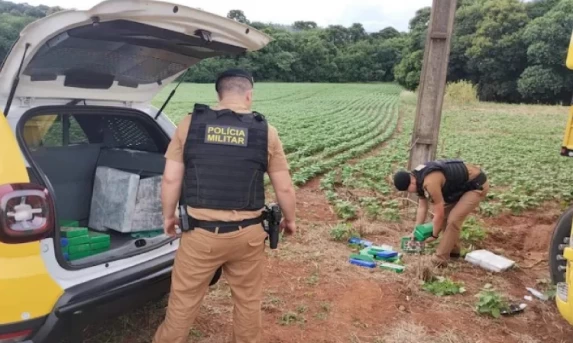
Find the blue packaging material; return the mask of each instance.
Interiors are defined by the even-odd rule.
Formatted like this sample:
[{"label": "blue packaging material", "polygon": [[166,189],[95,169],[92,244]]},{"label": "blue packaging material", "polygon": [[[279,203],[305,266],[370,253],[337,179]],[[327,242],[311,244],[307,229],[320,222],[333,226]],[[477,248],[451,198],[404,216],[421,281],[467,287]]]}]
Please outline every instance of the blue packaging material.
[{"label": "blue packaging material", "polygon": [[373,245],[373,242],[372,242],[355,237],[353,237],[349,239],[348,243],[351,244],[356,244],[360,245],[364,247],[369,247]]},{"label": "blue packaging material", "polygon": [[374,262],[365,261],[361,260],[353,259],[352,258],[348,261],[352,264],[364,267],[370,268],[374,268],[376,267],[376,263]]},{"label": "blue packaging material", "polygon": [[67,238],[60,238],[60,245],[62,248],[68,246],[69,241],[68,240]]},{"label": "blue packaging material", "polygon": [[350,244],[359,244],[361,240],[360,238],[355,237],[351,237],[348,242]]},{"label": "blue packaging material", "polygon": [[396,257],[398,256],[398,252],[394,251],[382,251],[378,252],[374,255],[380,258],[385,258],[383,259]]},{"label": "blue packaging material", "polygon": [[64,255],[64,259],[67,261],[69,261],[69,254],[65,252],[62,254]]}]

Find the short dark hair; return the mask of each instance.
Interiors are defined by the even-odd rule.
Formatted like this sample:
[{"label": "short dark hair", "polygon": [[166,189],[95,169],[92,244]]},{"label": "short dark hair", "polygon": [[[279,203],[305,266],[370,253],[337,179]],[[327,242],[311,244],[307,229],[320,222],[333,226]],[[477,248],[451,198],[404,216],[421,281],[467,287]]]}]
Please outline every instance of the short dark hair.
[{"label": "short dark hair", "polygon": [[408,171],[404,170],[400,170],[394,174],[394,184],[396,188],[400,191],[406,191],[408,188],[411,182],[411,175]]},{"label": "short dark hair", "polygon": [[215,84],[215,88],[219,95],[226,92],[231,91],[243,93],[253,88],[254,82],[252,75],[248,71],[241,69],[228,69],[218,75]]},{"label": "short dark hair", "polygon": [[218,94],[221,95],[228,92],[243,93],[253,88],[252,84],[246,79],[242,77],[236,77],[225,77],[219,80],[217,90]]}]

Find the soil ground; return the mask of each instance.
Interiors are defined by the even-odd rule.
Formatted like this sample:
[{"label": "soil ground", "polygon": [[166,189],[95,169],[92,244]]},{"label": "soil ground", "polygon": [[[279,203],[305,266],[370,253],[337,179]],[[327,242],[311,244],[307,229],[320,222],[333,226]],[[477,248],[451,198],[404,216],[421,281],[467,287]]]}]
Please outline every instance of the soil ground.
[{"label": "soil ground", "polygon": [[[277,250],[268,252],[263,309],[264,334],[262,342],[377,342],[502,342],[506,343],[557,342],[572,342],[573,330],[559,315],[553,301],[525,300],[526,287],[538,287],[538,281],[548,278],[548,246],[552,228],[560,213],[559,209],[550,207],[516,217],[507,215],[482,221],[488,234],[483,246],[516,261],[518,265],[512,270],[497,274],[487,272],[462,260],[452,263],[448,269],[434,272],[465,283],[466,292],[462,295],[439,297],[422,290],[417,276],[426,265],[427,256],[405,255],[404,260],[407,268],[403,275],[381,270],[371,270],[349,264],[347,260],[351,250],[347,245],[330,239],[330,231],[337,219],[320,190],[316,179],[298,190],[299,221],[297,234],[282,241]],[[166,299],[146,305],[133,313],[88,327],[89,342],[150,342],[153,334],[165,314]],[[229,288],[223,278],[206,296],[197,321],[190,334],[189,342],[212,343],[230,342],[232,327],[232,301]],[[527,304],[525,311],[514,316],[496,319],[478,315],[474,310],[477,292],[487,283],[514,301]],[[399,247],[399,239],[411,231],[411,221],[406,220],[399,224],[367,221],[354,222],[354,226],[366,238],[380,244],[384,243]]]},{"label": "soil ground", "polygon": [[[331,229],[340,223],[320,188],[320,178],[315,178],[297,190],[298,233],[281,241],[277,250],[267,250],[268,258],[264,285],[263,316],[263,343],[498,343],[556,343],[573,342],[573,328],[559,314],[553,301],[525,300],[526,286],[544,290],[549,279],[548,256],[549,243],[553,227],[562,211],[558,204],[548,204],[517,216],[506,214],[492,218],[477,218],[488,236],[478,245],[516,261],[515,267],[503,273],[492,273],[461,260],[452,262],[446,270],[428,269],[428,256],[404,255],[406,271],[400,274],[378,269],[372,270],[349,264],[347,259],[352,250],[344,241],[338,242],[331,239]],[[90,325],[86,331],[87,343],[148,343],[165,315],[166,297],[123,316]],[[190,332],[189,342],[206,343],[225,343],[231,340],[233,303],[230,290],[223,276],[219,283],[210,289],[203,302],[198,319]],[[401,217],[403,221],[396,223],[358,219],[350,224],[361,236],[378,244],[390,244],[398,250],[400,238],[411,233],[415,209],[412,205]],[[487,283],[513,303],[524,303],[528,306],[522,313],[496,319],[476,313],[477,294]],[[420,276],[427,274],[446,276],[463,283],[466,290],[463,294],[440,297],[422,290]],[[542,111],[542,107],[510,107],[511,111],[525,113]],[[383,144],[359,159],[371,156],[384,149]],[[404,111],[413,113],[416,101],[410,101]],[[555,127],[560,136],[564,118],[560,117]],[[489,110],[502,111],[492,105]]]}]

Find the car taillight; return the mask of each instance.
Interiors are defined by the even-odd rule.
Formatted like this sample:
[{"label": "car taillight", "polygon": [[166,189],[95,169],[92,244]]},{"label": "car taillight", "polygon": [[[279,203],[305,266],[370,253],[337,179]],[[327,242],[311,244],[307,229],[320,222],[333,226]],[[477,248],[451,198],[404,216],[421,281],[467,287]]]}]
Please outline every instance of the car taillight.
[{"label": "car taillight", "polygon": [[48,191],[45,187],[35,184],[29,183],[22,183],[18,184],[12,184],[0,185],[0,241],[10,244],[17,243],[24,243],[42,239],[49,235],[54,227],[54,205],[51,197]]},{"label": "car taillight", "polygon": [[24,341],[30,334],[32,330],[28,330],[24,331],[21,331],[12,333],[4,334],[0,334],[0,343],[15,343]]}]

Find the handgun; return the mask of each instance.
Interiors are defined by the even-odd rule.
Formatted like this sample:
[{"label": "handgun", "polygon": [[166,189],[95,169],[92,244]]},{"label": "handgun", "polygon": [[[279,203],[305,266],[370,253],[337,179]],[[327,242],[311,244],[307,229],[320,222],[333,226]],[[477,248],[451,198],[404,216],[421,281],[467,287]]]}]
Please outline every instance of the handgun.
[{"label": "handgun", "polygon": [[282,217],[282,213],[279,204],[272,203],[272,204],[265,206],[265,216],[267,223],[265,227],[265,231],[267,232],[269,240],[269,244],[271,249],[276,249],[278,245],[279,237],[279,228]]}]

